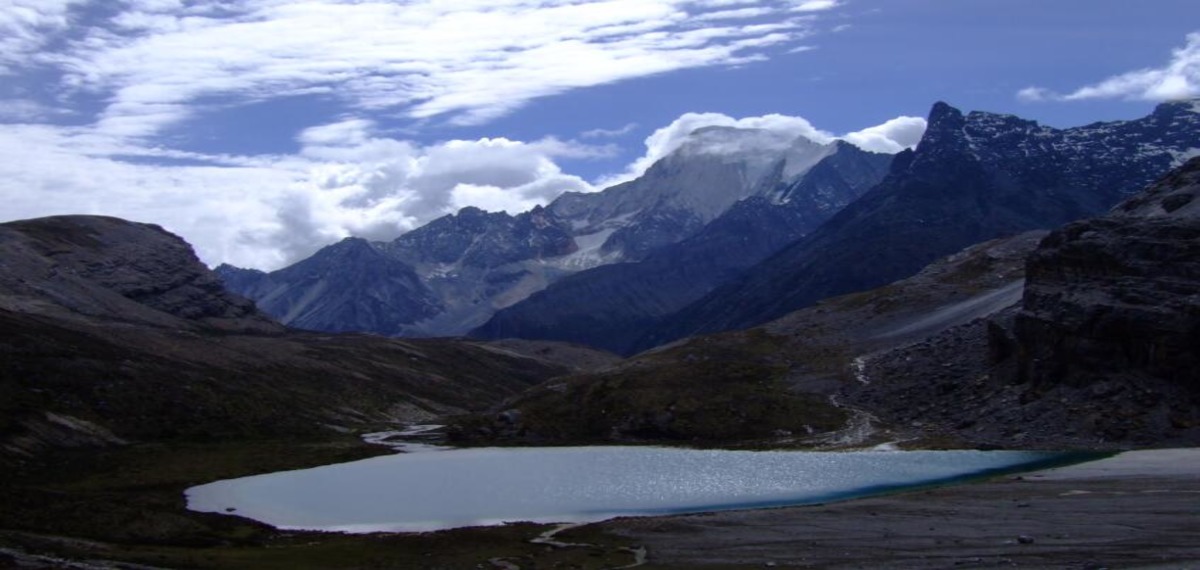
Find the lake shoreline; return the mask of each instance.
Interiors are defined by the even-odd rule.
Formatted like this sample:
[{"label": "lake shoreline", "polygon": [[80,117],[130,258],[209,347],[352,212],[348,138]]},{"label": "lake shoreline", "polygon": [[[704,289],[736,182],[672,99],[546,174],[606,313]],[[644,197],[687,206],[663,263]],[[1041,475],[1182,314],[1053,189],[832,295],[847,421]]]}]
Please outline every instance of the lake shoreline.
[{"label": "lake shoreline", "polygon": [[1195,542],[1196,521],[1200,518],[1200,449],[1138,450],[1093,462],[997,478],[983,482],[813,506],[618,520],[592,525],[592,530],[615,535],[647,549],[650,568],[727,567],[916,568],[988,568],[1013,566],[1047,568],[1176,568],[1200,566],[1200,545]]}]

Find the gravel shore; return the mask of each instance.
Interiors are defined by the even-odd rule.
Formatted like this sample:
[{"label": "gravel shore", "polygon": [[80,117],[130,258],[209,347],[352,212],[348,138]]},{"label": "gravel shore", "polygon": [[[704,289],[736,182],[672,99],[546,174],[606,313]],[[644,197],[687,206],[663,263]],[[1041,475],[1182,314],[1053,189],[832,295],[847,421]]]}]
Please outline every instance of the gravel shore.
[{"label": "gravel shore", "polygon": [[816,506],[610,521],[601,525],[608,532],[630,539],[648,550],[648,568],[739,567],[892,568],[1065,568],[1076,569],[1127,568],[1200,569],[1200,448],[1126,452],[1104,460],[971,484]]}]

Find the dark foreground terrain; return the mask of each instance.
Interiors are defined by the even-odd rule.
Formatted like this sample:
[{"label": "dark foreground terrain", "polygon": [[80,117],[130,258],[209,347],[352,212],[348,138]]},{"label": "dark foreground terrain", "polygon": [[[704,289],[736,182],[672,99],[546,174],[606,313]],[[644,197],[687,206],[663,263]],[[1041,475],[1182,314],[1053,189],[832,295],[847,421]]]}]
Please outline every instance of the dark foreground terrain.
[{"label": "dark foreground terrain", "polygon": [[[519,524],[419,534],[346,535],[279,531],[232,516],[184,512],[182,489],[192,482],[239,474],[241,464],[270,469],[349,458],[362,451],[347,441],[303,446],[267,443],[175,449],[133,449],[97,462],[86,478],[46,472],[38,489],[75,500],[54,510],[12,511],[21,498],[5,497],[5,528],[38,526],[40,530],[0,531],[0,567],[43,568],[588,568],[807,568],[1195,568],[1200,562],[1200,545],[1194,538],[1200,518],[1200,449],[1131,452],[1091,463],[968,484],[816,506],[616,520],[563,530],[547,542],[532,542],[554,528],[546,525]],[[39,520],[12,521],[17,514]]]},{"label": "dark foreground terrain", "polygon": [[621,521],[601,526],[611,532],[646,546],[650,568],[738,568],[759,567],[854,568],[1196,568],[1200,563],[1200,544],[1195,540],[1200,511],[1200,449],[1130,452],[1102,461],[970,484],[820,506]]}]

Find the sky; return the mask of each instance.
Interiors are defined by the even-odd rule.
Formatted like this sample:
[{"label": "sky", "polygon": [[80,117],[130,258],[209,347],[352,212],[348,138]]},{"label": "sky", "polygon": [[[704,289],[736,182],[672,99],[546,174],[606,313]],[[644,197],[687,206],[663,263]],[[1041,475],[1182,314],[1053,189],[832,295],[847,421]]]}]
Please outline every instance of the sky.
[{"label": "sky", "polygon": [[1200,96],[1200,4],[1194,0],[414,0],[0,0],[0,221],[60,214],[100,214],[160,225],[191,242],[203,262],[275,270],[349,235],[385,241],[467,205],[516,214],[568,191],[593,192],[638,175],[697,127],[721,125],[778,130],[827,142],[840,137],[869,150],[893,153],[918,142],[929,106],[940,99],[961,109],[1011,113],[1057,127],[1144,116],[1160,101]]}]

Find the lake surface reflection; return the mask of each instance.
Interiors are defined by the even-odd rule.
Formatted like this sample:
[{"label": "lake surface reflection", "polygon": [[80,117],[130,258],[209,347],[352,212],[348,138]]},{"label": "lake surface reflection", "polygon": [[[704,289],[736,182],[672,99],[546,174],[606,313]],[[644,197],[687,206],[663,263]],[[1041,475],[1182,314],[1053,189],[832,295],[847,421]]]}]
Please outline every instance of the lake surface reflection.
[{"label": "lake surface reflection", "polygon": [[354,532],[421,531],[516,521],[557,522],[597,521],[617,516],[680,513],[816,503],[875,494],[907,487],[948,482],[980,475],[1031,469],[1072,461],[1068,454],[1046,452],[974,451],[817,452],[700,450],[650,447],[615,446],[601,447],[465,449],[378,457],[349,463],[214,482],[187,490],[188,507],[195,511],[233,513],[283,528]]}]

